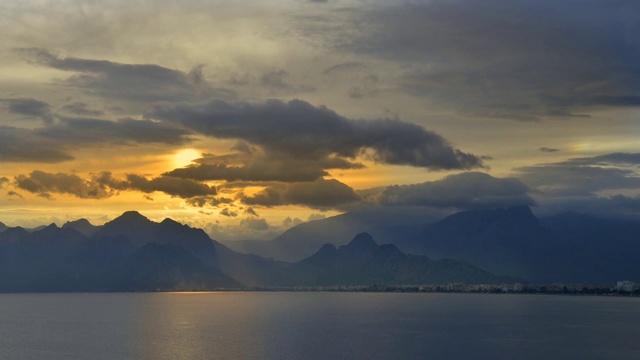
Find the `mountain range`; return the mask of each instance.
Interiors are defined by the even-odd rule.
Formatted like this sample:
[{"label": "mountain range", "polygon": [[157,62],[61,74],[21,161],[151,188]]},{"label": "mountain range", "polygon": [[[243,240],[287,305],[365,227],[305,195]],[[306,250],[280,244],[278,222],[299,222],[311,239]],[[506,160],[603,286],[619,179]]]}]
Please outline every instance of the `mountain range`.
[{"label": "mountain range", "polygon": [[141,291],[300,286],[361,285],[377,283],[396,284],[438,284],[450,282],[495,283],[518,280],[527,282],[608,283],[624,279],[639,280],[640,274],[640,222],[620,219],[606,219],[573,213],[566,213],[539,219],[525,206],[460,212],[436,221],[428,216],[403,216],[399,213],[392,214],[350,213],[297,225],[271,241],[230,243],[223,244],[212,239],[201,229],[193,228],[170,219],[155,222],[134,211],[130,211],[101,226],[94,226],[84,219],[68,222],[61,227],[52,224],[29,230],[0,224],[0,291]]},{"label": "mountain range", "polygon": [[61,228],[53,224],[30,231],[19,227],[4,227],[0,234],[0,291],[9,292],[36,291],[154,291],[232,289],[261,286],[366,285],[376,283],[401,284],[411,283],[434,284],[449,282],[497,283],[512,279],[494,275],[467,262],[452,260],[433,260],[423,255],[406,255],[393,245],[378,245],[368,233],[358,234],[351,242],[338,248],[330,244],[324,245],[311,256],[296,262],[286,262],[234,251],[210,238],[203,230],[190,227],[168,219],[158,223],[150,220],[135,211],[129,211],[102,226],[94,226],[84,219],[66,223]]},{"label": "mountain range", "polygon": [[[368,232],[380,242],[396,245],[399,250],[407,254],[426,255],[433,259],[443,259],[448,258],[467,261],[495,274],[506,275],[533,282],[608,283],[623,279],[640,279],[640,220],[609,219],[574,213],[565,213],[538,219],[527,206],[459,212],[436,221],[428,217],[416,219],[409,216],[405,222],[400,215],[392,217],[379,216],[375,218],[367,214],[348,213],[299,225],[290,229],[272,241],[225,242],[229,246],[240,251],[291,261],[298,261],[311,255],[318,244],[331,243],[337,246],[344,245],[357,232]],[[361,219],[376,219],[368,222]]]}]

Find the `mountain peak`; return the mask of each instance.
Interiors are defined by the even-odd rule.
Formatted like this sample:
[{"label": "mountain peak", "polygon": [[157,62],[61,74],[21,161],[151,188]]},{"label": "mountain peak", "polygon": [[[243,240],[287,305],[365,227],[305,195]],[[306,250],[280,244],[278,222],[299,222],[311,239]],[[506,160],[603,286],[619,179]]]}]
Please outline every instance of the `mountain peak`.
[{"label": "mountain peak", "polygon": [[72,229],[77,231],[81,233],[86,236],[90,236],[98,231],[99,227],[91,224],[87,219],[82,218],[80,219],[66,222],[62,227],[62,229]]},{"label": "mountain peak", "polygon": [[150,220],[138,212],[136,211],[126,211],[120,216],[113,220],[111,221],[114,222],[116,221],[121,222],[133,223],[142,222],[150,222]]},{"label": "mountain peak", "polygon": [[346,245],[347,249],[361,251],[369,251],[377,249],[378,246],[371,235],[365,232],[356,235],[351,241],[348,245]]},{"label": "mountain peak", "polygon": [[92,225],[88,220],[84,218],[82,218],[72,221],[68,221],[62,226],[63,228],[73,226],[73,225],[84,226]]},{"label": "mountain peak", "polygon": [[160,224],[167,226],[181,227],[185,226],[184,225],[170,218],[165,218]]},{"label": "mountain peak", "polygon": [[60,228],[54,223],[52,223],[50,224],[42,229],[43,230],[47,230],[56,229]]},{"label": "mountain peak", "polygon": [[326,243],[328,244],[324,244],[317,252],[316,255],[321,255],[335,253],[337,250],[336,246],[330,243]]}]

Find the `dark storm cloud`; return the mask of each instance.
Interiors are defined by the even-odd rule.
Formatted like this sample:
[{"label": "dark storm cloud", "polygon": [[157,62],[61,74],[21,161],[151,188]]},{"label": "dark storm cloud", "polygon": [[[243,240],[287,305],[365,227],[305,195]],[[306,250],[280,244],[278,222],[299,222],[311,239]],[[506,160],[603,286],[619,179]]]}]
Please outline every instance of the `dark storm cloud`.
[{"label": "dark storm cloud", "polygon": [[590,106],[639,106],[640,100],[640,42],[637,35],[640,31],[640,2],[632,0],[610,1],[584,1],[564,0],[549,2],[534,0],[510,1],[436,0],[392,2],[355,11],[347,19],[359,32],[341,33],[346,27],[333,26],[316,36],[330,36],[341,51],[352,52],[405,63],[410,70],[399,81],[400,88],[418,96],[424,96],[473,115],[501,117],[523,120],[535,120],[547,116],[572,116]]},{"label": "dark storm cloud", "polygon": [[589,196],[599,191],[621,189],[640,189],[640,175],[634,170],[640,163],[640,154],[626,153],[614,153],[600,156],[583,158],[576,158],[561,162],[515,168],[516,176],[529,185],[540,190],[549,195],[568,196]]},{"label": "dark storm cloud", "polygon": [[262,191],[252,196],[243,196],[242,200],[245,204],[252,205],[259,205],[268,207],[286,205],[302,205],[310,207],[323,209],[332,208],[345,204],[359,201],[362,198],[349,186],[334,179],[320,179],[313,182],[303,182],[269,187]]},{"label": "dark storm cloud", "polygon": [[0,126],[0,162],[30,162],[57,163],[74,159],[64,148],[64,146],[56,142],[38,135],[33,130],[4,126]]},{"label": "dark storm cloud", "polygon": [[531,190],[519,180],[514,178],[496,178],[484,173],[474,172],[470,172],[447,176],[440,180],[418,184],[387,187],[377,194],[369,192],[367,201],[372,201],[380,205],[391,206],[422,206],[440,208],[475,209],[503,207],[522,205],[535,205],[535,201],[527,193]]},{"label": "dark storm cloud", "polygon": [[315,107],[308,103],[300,100],[293,100],[287,103],[276,100],[270,100],[262,104],[232,103],[217,100],[201,106],[181,105],[170,108],[159,108],[150,116],[181,124],[202,134],[221,139],[239,139],[261,147],[270,156],[285,156],[306,161],[330,162],[332,158],[345,160],[364,155],[379,163],[416,166],[433,170],[466,169],[484,166],[482,160],[473,154],[465,153],[452,147],[444,138],[417,125],[396,120],[387,119],[365,120],[352,120],[341,116],[325,107]]},{"label": "dark storm cloud", "polygon": [[60,84],[84,89],[90,93],[96,93],[103,96],[134,101],[173,101],[190,100],[209,97],[234,98],[235,94],[231,90],[215,88],[206,83],[203,78],[201,66],[197,66],[189,72],[171,69],[152,64],[125,64],[102,60],[93,60],[70,57],[62,58],[50,53],[47,49],[33,48],[17,50],[28,60],[33,63],[65,71],[78,73],[62,81]]},{"label": "dark storm cloud", "polygon": [[16,114],[40,119],[46,123],[51,123],[54,119],[50,106],[48,103],[38,100],[30,98],[16,98],[14,99],[11,98],[7,99],[0,99],[0,103],[6,104],[9,112]]},{"label": "dark storm cloud", "polygon": [[14,178],[13,184],[18,188],[50,199],[52,193],[73,195],[79,198],[92,199],[106,198],[114,195],[119,191],[125,190],[138,191],[145,193],[162,192],[175,197],[188,198],[199,196],[216,195],[215,188],[192,180],[166,177],[158,177],[150,179],[139,175],[131,174],[127,175],[125,179],[119,179],[113,178],[110,172],[95,174],[89,179],[85,179],[75,174],[58,173],[54,174],[36,170],[27,175],[19,175]]}]

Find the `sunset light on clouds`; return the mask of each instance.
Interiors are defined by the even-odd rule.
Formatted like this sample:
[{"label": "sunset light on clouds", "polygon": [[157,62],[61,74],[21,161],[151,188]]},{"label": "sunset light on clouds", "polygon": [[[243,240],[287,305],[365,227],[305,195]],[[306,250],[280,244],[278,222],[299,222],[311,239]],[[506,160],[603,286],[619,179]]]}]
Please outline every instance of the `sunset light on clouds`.
[{"label": "sunset light on clouds", "polygon": [[640,118],[640,40],[639,3],[632,1],[513,1],[507,7],[503,1],[219,1],[7,1],[0,5],[0,177],[0,211],[3,223],[28,227],[83,218],[99,225],[133,209],[158,222],[166,217],[205,229],[212,237],[223,240],[268,239],[301,222],[348,212],[387,207],[447,214],[460,210],[529,204],[536,213],[547,214],[574,209],[632,217],[640,217]]}]

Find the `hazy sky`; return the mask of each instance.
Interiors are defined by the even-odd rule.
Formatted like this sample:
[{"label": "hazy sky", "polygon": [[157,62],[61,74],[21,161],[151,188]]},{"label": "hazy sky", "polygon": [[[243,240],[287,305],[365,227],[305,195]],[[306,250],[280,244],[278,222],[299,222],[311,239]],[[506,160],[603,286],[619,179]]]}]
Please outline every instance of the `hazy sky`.
[{"label": "hazy sky", "polygon": [[8,225],[32,226],[84,217],[98,225],[132,208],[157,221],[167,217],[204,228],[216,239],[266,239],[299,222],[352,210],[390,207],[442,212],[527,204],[539,215],[571,210],[610,215],[640,216],[640,2],[634,0],[570,1],[513,0],[381,1],[207,1],[203,0],[113,1],[31,1],[3,0],[0,5],[0,220]]}]

